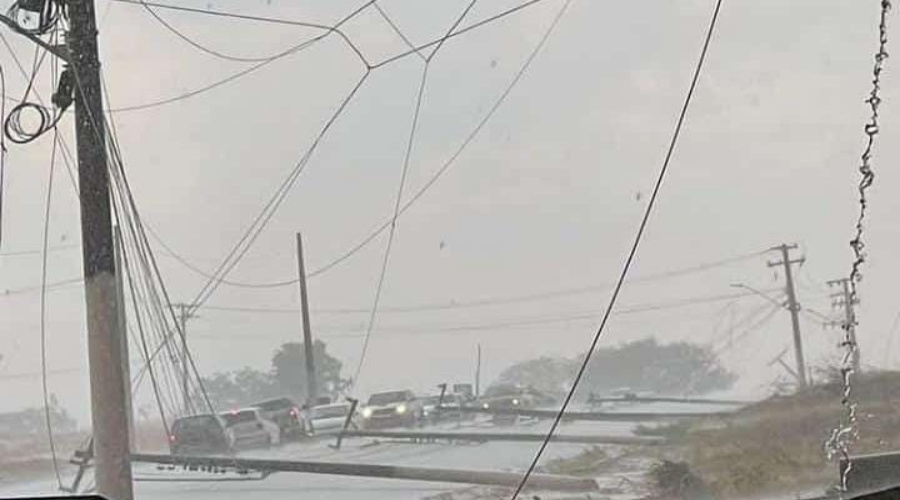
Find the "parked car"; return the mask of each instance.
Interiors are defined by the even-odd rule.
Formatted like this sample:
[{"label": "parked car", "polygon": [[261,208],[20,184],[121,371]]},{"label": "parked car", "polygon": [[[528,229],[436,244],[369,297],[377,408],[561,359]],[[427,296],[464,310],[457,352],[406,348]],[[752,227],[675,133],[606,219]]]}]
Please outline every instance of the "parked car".
[{"label": "parked car", "polygon": [[221,413],[220,415],[224,421],[226,433],[230,434],[234,448],[268,447],[280,444],[280,431],[278,425],[271,421],[264,419],[257,408],[245,408]]},{"label": "parked car", "polygon": [[[497,409],[533,408],[536,404],[536,399],[527,389],[521,386],[510,384],[500,384],[489,387],[477,401],[477,405],[486,410]],[[492,422],[496,424],[511,424],[518,421],[517,415],[505,415],[497,414],[492,417]]]},{"label": "parked car", "polygon": [[362,417],[361,423],[363,427],[368,428],[399,426],[413,426],[422,422],[424,413],[421,403],[411,391],[407,390],[373,393],[360,413]]},{"label": "parked car", "polygon": [[203,414],[178,418],[174,421],[170,429],[169,441],[170,451],[173,455],[205,455],[229,453],[233,450],[233,436],[226,431],[226,425],[223,419],[213,414]]},{"label": "parked car", "polygon": [[429,396],[421,399],[424,420],[430,423],[435,423],[450,417],[459,417],[458,411],[461,405],[461,398],[455,394],[450,393],[444,395],[442,400],[440,395]]},{"label": "parked car", "polygon": [[312,431],[315,435],[332,434],[340,432],[352,408],[349,403],[336,403],[324,405],[316,406],[310,410],[310,419]]},{"label": "parked car", "polygon": [[286,397],[281,397],[263,401],[250,406],[258,409],[260,414],[263,418],[273,422],[279,427],[279,441],[283,442],[290,439],[298,439],[307,435],[307,425],[301,408],[292,400]]}]

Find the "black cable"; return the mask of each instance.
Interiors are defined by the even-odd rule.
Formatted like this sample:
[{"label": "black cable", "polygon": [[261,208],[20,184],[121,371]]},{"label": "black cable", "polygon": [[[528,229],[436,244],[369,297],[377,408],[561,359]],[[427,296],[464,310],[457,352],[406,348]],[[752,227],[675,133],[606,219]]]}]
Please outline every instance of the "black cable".
[{"label": "black cable", "polygon": [[43,227],[43,249],[41,271],[40,324],[41,378],[45,423],[52,463],[58,487],[63,488],[62,481],[58,460],[50,409],[50,399],[48,387],[46,326],[46,296],[47,262],[49,239],[50,213],[57,146],[57,139],[54,137],[49,168]]},{"label": "black cable", "polygon": [[350,384],[356,385],[368,351],[368,347],[375,322],[388,267],[390,257],[396,232],[396,224],[403,193],[406,182],[411,156],[415,141],[430,65],[430,59],[426,58],[422,71],[413,115],[401,172],[400,180],[395,199],[390,229],[380,269],[374,297],[367,325],[366,333],[358,362],[353,376],[350,380]]},{"label": "black cable", "polygon": [[[0,248],[2,246],[4,230],[3,232],[4,213],[5,171],[7,150],[5,134],[0,134]],[[5,73],[4,68],[0,64],[0,95],[6,96],[6,90]],[[6,115],[6,99],[0,99],[0,120],[3,120]]]},{"label": "black cable", "polygon": [[[391,28],[410,49],[415,49],[415,45],[411,41],[393,20],[384,10],[377,1],[372,4],[380,15]],[[416,51],[417,54],[422,61],[427,61],[427,58],[420,52]]]},{"label": "black cable", "polygon": [[[510,499],[516,500],[534,471],[560,423],[566,410],[572,399],[579,383],[601,338],[632,264],[635,258],[646,227],[653,210],[671,161],[697,85],[716,26],[723,0],[717,0],[698,62],[695,68],[690,87],[686,96],[654,188],[629,252],[599,326],[592,340],[589,348],[558,413],[555,418],[545,438]],[[567,0],[554,21],[558,22],[572,1]]]},{"label": "black cable", "polygon": [[156,21],[173,34],[191,46],[202,52],[224,60],[235,62],[259,62],[271,60],[284,52],[278,53],[274,55],[262,57],[245,57],[229,55],[208,47],[194,40],[183,33],[163,18],[145,1],[139,0],[138,2]]},{"label": "black cable", "polygon": [[[284,54],[235,73],[207,85],[180,95],[149,102],[109,109],[108,112],[114,113],[131,112],[149,109],[181,101],[207,92],[243,77],[281,58],[306,48],[329,35],[330,31],[287,50]],[[440,43],[447,39],[451,39],[504,18],[545,0],[530,0],[524,3],[501,12],[452,33],[448,36],[436,39],[373,65],[362,59],[369,70],[376,69],[404,58]],[[275,20],[271,18],[262,18],[219,12],[177,7],[179,10],[259,21],[278,22],[286,24],[297,24],[284,20]],[[371,0],[363,6],[340,21],[335,27],[339,26],[360,12],[375,1]],[[161,8],[176,8],[169,5],[153,3],[147,4]],[[112,0],[127,3],[139,4],[138,0]],[[351,45],[352,49],[361,57],[358,49]]]}]

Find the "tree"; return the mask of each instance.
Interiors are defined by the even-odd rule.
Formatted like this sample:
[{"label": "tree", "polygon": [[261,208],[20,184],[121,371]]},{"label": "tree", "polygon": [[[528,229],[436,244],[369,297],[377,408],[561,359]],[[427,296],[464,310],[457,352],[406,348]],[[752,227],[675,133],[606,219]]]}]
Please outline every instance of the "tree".
[{"label": "tree", "polygon": [[[616,389],[626,387],[634,391],[650,391],[660,394],[701,394],[730,387],[736,379],[735,375],[726,370],[710,348],[686,342],[659,344],[653,339],[630,342],[622,346],[598,349],[591,358],[577,391],[585,397],[591,393],[604,394]],[[528,360],[512,365],[502,372],[495,383],[527,385],[546,393],[557,394],[567,391],[584,357],[574,359],[545,357]]]},{"label": "tree", "polygon": [[593,354],[579,388],[583,393],[596,392],[601,393],[624,387],[639,391],[650,391],[661,394],[699,394],[729,388],[737,377],[724,368],[710,348],[686,342],[660,344],[654,339],[632,342],[616,348],[599,349]]},{"label": "tree", "polygon": [[[272,360],[272,375],[275,382],[283,391],[301,401],[305,400],[307,396],[307,384],[305,351],[303,343],[284,343],[275,353]],[[316,340],[313,345],[313,354],[316,376],[316,390],[319,395],[334,395],[343,389],[346,385],[347,381],[341,378],[342,362],[328,354],[326,344],[320,340]]]},{"label": "tree", "polygon": [[515,384],[530,387],[547,394],[558,394],[566,391],[574,375],[576,369],[575,360],[542,356],[542,357],[518,363],[506,368],[498,377],[494,384]]},{"label": "tree", "polygon": [[258,371],[251,368],[246,367],[240,370],[224,373],[217,373],[212,378],[204,378],[203,382],[207,393],[216,408],[234,408],[248,405],[263,399],[279,395],[279,389],[271,374]]}]

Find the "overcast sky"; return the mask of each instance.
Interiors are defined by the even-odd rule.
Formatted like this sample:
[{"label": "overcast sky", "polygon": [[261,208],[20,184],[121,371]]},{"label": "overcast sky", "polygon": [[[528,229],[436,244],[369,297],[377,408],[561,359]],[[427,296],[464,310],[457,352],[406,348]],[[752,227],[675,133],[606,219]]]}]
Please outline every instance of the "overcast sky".
[{"label": "overcast sky", "polygon": [[[585,350],[596,328],[596,319],[511,326],[507,323],[603,312],[609,291],[596,289],[616,279],[655,179],[700,50],[714,0],[611,2],[576,0],[518,85],[456,162],[399,221],[381,302],[384,307],[459,303],[588,287],[596,291],[548,299],[446,311],[381,312],[357,391],[398,388],[426,391],[442,381],[471,381],[477,344],[483,345],[486,382],[512,362],[543,355],[575,356]],[[796,242],[808,260],[798,276],[801,303],[830,315],[825,281],[847,275],[851,261],[850,240],[857,209],[855,186],[877,30],[878,2],[727,0],[670,172],[632,271],[636,277],[681,269]],[[171,248],[190,262],[211,271],[237,240],[365,71],[357,55],[332,35],[311,48],[283,58],[231,83],[176,103],[114,114],[127,170],[143,218]],[[254,284],[296,277],[295,232],[303,230],[308,268],[315,271],[350,248],[391,217],[423,62],[409,57],[375,70],[324,138],[304,172],[262,235],[228,278]],[[419,190],[458,148],[505,90],[564,2],[544,0],[503,20],[447,41],[431,64],[405,190],[407,199]],[[217,59],[190,46],[164,28],[139,6],[99,1],[101,56],[113,110],[188,93],[253,65]],[[897,306],[894,291],[900,236],[896,224],[900,199],[889,194],[900,180],[895,82],[891,60],[885,76],[882,138],[875,155],[876,177],[867,232],[870,256],[861,290],[859,339],[864,364],[897,367],[887,347]],[[40,248],[51,144],[49,136],[29,145],[9,147],[0,256],[0,289],[12,291],[40,284],[40,255],[8,255]],[[250,367],[266,369],[278,344],[301,339],[299,312],[254,314],[202,308],[188,326],[191,347],[204,374]],[[387,233],[350,259],[309,281],[314,332],[352,373],[359,357],[367,314],[333,314],[327,310],[371,307]],[[0,410],[40,405],[39,293],[0,294]],[[766,303],[758,296],[614,317],[601,344],[608,346],[642,338],[723,343],[732,324]],[[71,285],[48,294],[49,389],[82,420],[88,411],[84,306],[80,285]],[[271,56],[320,32],[311,29],[160,10],[158,14],[196,41],[230,56]],[[783,274],[765,266],[773,253],[701,273],[629,285],[619,300],[621,308],[739,292],[729,285],[740,282],[765,290],[783,286]],[[756,395],[783,372],[768,362],[790,345],[790,322],[786,311],[723,353],[726,364],[742,375],[737,391]],[[62,169],[53,190],[50,236],[49,282],[81,275],[77,197]],[[178,3],[199,8],[333,24],[362,1],[206,0]],[[441,37],[469,2],[379,1],[413,44]],[[406,50],[404,43],[371,8],[344,25],[366,59],[376,62]],[[296,310],[296,286],[260,290],[221,286],[208,305]],[[191,301],[205,280],[156,248],[169,293],[177,301]],[[825,330],[804,316],[803,333],[812,366],[834,359],[839,330]],[[516,5],[512,0],[480,0],[463,26]],[[6,51],[0,53],[9,95],[20,96],[25,84]],[[20,59],[31,61],[28,42],[11,40]],[[67,141],[74,144],[71,116],[60,123]],[[49,96],[49,74],[44,74],[36,88]]]}]

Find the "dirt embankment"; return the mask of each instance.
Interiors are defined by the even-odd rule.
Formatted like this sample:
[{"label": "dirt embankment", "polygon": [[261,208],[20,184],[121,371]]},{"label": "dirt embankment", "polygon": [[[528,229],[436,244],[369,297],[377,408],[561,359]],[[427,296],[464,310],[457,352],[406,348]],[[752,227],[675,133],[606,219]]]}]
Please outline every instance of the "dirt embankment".
[{"label": "dirt embankment", "polygon": [[[812,491],[820,492],[838,481],[837,464],[826,457],[825,442],[840,420],[842,384],[827,383],[814,386],[791,396],[776,396],[744,408],[729,416],[703,420],[685,421],[661,427],[640,428],[639,433],[667,437],[667,443],[661,446],[632,448],[630,455],[644,458],[646,473],[653,469],[645,463],[681,463],[718,499],[758,497],[769,493],[807,495]],[[858,439],[852,443],[852,453],[859,454],[900,450],[900,372],[874,372],[854,378],[852,398],[858,405]],[[591,463],[592,456],[553,464],[556,472],[603,476],[610,473],[609,461],[600,459]],[[652,484],[654,479],[645,473],[645,484]]]}]

